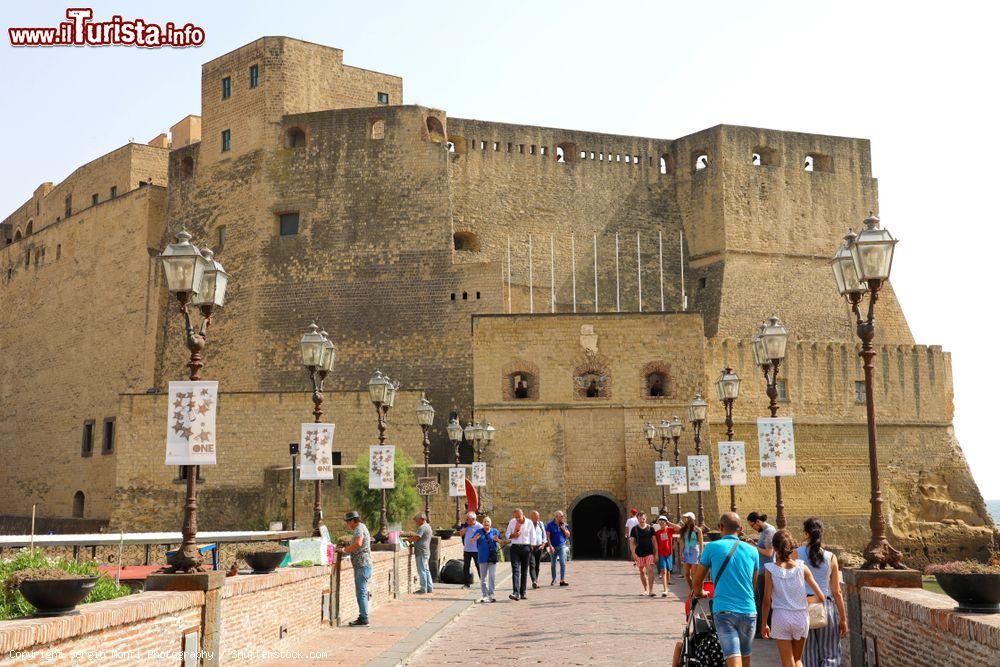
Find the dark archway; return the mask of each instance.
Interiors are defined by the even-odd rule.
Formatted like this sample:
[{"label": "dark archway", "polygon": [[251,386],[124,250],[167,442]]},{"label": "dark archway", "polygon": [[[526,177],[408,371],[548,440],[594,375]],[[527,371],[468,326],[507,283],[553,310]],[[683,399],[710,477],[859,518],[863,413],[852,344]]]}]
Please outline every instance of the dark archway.
[{"label": "dark archway", "polygon": [[607,496],[594,494],[586,496],[575,503],[571,510],[570,523],[572,531],[572,558],[577,559],[618,559],[621,555],[623,546],[621,533],[623,526],[620,507]]}]

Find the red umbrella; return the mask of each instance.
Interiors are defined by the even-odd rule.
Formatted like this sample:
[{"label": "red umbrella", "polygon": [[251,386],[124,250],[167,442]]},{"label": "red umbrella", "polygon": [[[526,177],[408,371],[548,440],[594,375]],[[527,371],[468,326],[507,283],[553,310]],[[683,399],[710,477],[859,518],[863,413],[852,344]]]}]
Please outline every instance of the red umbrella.
[{"label": "red umbrella", "polygon": [[475,488],[467,477],[465,482],[467,502],[466,502],[467,512],[476,512],[478,509],[478,496]]}]

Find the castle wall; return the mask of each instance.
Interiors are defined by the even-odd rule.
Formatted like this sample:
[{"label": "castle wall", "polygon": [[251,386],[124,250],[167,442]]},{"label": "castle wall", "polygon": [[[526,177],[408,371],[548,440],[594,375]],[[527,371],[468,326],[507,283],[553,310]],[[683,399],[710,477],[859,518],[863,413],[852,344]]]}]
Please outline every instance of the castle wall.
[{"label": "castle wall", "polygon": [[[0,299],[5,304],[0,314],[3,348],[0,358],[0,460],[0,503],[6,514],[30,514],[34,503],[40,517],[70,517],[76,490],[85,494],[84,517],[105,518],[110,512],[118,438],[111,453],[102,453],[104,420],[114,417],[118,391],[143,391],[153,384],[154,347],[159,315],[159,266],[150,253],[151,238],[160,238],[165,215],[166,190],[156,186],[132,191],[48,225],[21,241],[0,250]],[[81,456],[84,420],[94,420],[92,455]]]}]

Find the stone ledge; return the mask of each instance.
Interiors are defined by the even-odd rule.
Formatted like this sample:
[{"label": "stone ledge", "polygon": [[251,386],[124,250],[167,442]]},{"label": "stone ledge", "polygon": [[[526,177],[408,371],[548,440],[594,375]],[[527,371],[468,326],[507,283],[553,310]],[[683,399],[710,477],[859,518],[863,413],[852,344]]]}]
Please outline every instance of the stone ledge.
[{"label": "stone ledge", "polygon": [[863,588],[860,593],[863,603],[882,609],[894,615],[909,619],[929,626],[946,634],[953,635],[965,640],[988,646],[995,650],[1000,650],[1000,614],[977,614],[959,613],[954,610],[956,603],[948,596],[922,589],[878,588]]},{"label": "stone ledge", "polygon": [[204,593],[195,591],[185,592],[147,592],[116,599],[88,604],[79,606],[77,615],[43,618],[31,617],[0,622],[0,656],[10,652],[44,645],[121,625],[129,624],[195,607],[201,607],[204,603]]},{"label": "stone ledge", "polygon": [[330,566],[313,566],[311,567],[291,567],[279,568],[274,573],[257,575],[249,574],[226,578],[222,591],[222,599],[248,594],[258,591],[287,585],[308,579],[317,578],[329,579],[330,571]]}]

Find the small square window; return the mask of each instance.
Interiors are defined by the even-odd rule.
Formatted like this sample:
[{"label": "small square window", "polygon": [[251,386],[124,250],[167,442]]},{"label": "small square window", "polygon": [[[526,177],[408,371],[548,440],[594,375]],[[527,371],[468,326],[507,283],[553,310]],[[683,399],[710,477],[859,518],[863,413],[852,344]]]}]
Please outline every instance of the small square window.
[{"label": "small square window", "polygon": [[224,100],[229,98],[231,94],[231,81],[230,77],[224,77],[222,80],[222,99]]},{"label": "small square window", "polygon": [[379,104],[388,105],[389,103],[389,94],[385,92],[377,92],[377,99]]},{"label": "small square window", "polygon": [[778,396],[777,395],[778,400],[784,402],[789,402],[786,380],[782,379],[778,379],[776,385],[777,392]]},{"label": "small square window", "polygon": [[283,213],[279,217],[279,231],[281,236],[297,235],[299,226],[299,212]]},{"label": "small square window", "polygon": [[336,451],[331,453],[332,465],[342,465],[342,452]]},{"label": "small square window", "polygon": [[257,87],[259,83],[259,66],[255,64],[249,68],[249,87],[252,89]]},{"label": "small square window", "polygon": [[222,131],[221,136],[221,145],[222,143],[221,151],[226,152],[230,150],[231,146],[231,133],[229,129],[227,129]]},{"label": "small square window", "polygon": [[705,277],[700,277],[698,283],[699,288],[705,288],[707,284],[707,278]]},{"label": "small square window", "polygon": [[113,185],[110,189],[110,198],[113,199],[117,197],[117,187]]},{"label": "small square window", "polygon": [[97,193],[93,193],[91,199],[92,206],[98,204],[99,202],[99,194]]},{"label": "small square window", "polygon": [[101,454],[108,454],[113,453],[114,449],[115,425],[115,417],[104,419],[104,425]]},{"label": "small square window", "polygon": [[86,420],[83,427],[81,455],[84,457],[90,457],[93,452],[93,446],[94,428],[95,424],[94,420]]},{"label": "small square window", "polygon": [[860,405],[866,404],[866,389],[864,381],[854,381],[855,398],[855,402]]}]

